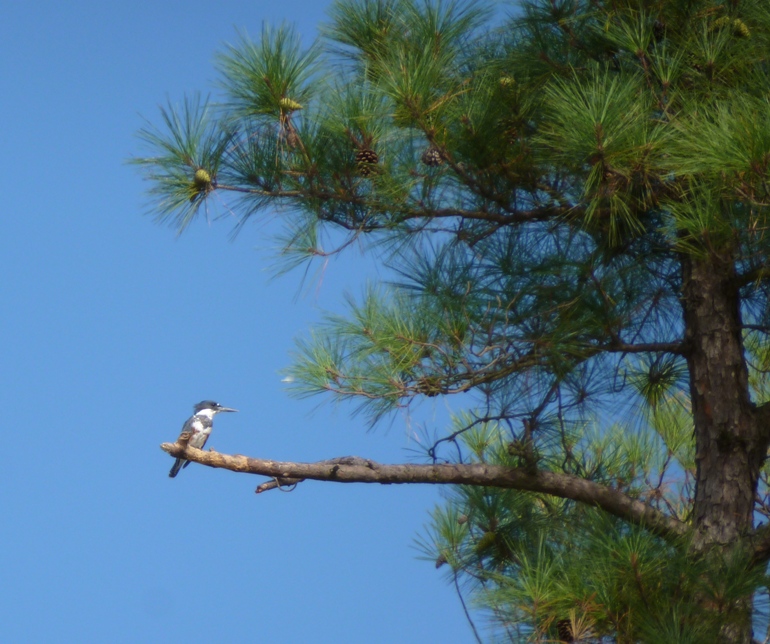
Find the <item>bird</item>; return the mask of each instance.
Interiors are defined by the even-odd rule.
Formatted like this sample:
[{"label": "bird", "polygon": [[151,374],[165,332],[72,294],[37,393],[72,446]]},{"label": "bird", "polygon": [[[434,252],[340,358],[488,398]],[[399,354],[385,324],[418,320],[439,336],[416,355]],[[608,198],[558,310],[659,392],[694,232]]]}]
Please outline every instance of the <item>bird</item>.
[{"label": "bird", "polygon": [[[238,410],[231,408],[225,407],[216,402],[209,400],[204,400],[194,406],[194,413],[184,424],[180,436],[180,440],[186,433],[190,436],[188,442],[189,445],[202,450],[213,428],[213,418],[217,413],[224,412],[237,412]],[[188,466],[190,461],[178,456],[169,473],[169,477],[174,478],[179,472],[183,468]]]}]

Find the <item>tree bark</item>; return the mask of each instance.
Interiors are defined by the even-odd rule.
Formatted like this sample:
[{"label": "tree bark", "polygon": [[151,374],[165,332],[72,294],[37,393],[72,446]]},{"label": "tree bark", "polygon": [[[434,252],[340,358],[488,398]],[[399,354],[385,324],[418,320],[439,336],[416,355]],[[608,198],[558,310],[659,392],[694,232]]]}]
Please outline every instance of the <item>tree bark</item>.
[{"label": "tree bark", "polygon": [[[683,257],[683,305],[686,351],[695,437],[696,483],[693,516],[694,537],[693,546],[696,552],[706,552],[717,546],[726,555],[749,546],[748,539],[753,529],[753,511],[760,469],[766,452],[767,442],[761,420],[765,414],[758,414],[750,399],[747,367],[743,350],[739,289],[732,260],[711,253],[706,257]],[[751,602],[750,598],[738,608],[739,619],[723,628],[722,635],[725,642],[751,642]]]},{"label": "tree bark", "polygon": [[696,487],[693,516],[697,547],[734,544],[748,535],[753,528],[753,510],[760,468],[764,458],[766,445],[749,395],[748,374],[743,348],[738,288],[732,263],[710,255],[707,259],[683,259],[683,298],[686,352],[689,374],[696,449]]}]

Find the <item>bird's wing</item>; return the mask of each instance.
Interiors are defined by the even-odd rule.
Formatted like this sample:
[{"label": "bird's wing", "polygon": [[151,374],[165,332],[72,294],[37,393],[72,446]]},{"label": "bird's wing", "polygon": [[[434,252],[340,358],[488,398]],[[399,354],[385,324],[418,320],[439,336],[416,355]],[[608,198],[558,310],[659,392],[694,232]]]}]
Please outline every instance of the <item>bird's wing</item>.
[{"label": "bird's wing", "polygon": [[[209,432],[201,431],[195,431],[190,439],[188,444],[199,449],[203,448],[208,440]],[[191,461],[185,461],[183,468],[187,467]]]},{"label": "bird's wing", "polygon": [[193,424],[193,417],[187,419],[183,425],[182,429],[180,433],[180,439],[186,433],[191,434],[195,434],[195,428]]},{"label": "bird's wing", "polygon": [[193,434],[188,444],[199,449],[202,449],[205,445],[208,439],[208,432],[197,431]]}]

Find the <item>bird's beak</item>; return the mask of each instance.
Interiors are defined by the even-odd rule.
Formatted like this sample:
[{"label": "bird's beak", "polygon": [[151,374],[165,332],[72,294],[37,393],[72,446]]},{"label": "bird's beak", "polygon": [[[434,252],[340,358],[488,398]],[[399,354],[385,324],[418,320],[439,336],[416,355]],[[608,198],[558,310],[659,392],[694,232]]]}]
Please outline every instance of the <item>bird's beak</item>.
[{"label": "bird's beak", "polygon": [[238,410],[236,409],[224,407],[221,407],[216,411],[221,412],[238,412]]}]

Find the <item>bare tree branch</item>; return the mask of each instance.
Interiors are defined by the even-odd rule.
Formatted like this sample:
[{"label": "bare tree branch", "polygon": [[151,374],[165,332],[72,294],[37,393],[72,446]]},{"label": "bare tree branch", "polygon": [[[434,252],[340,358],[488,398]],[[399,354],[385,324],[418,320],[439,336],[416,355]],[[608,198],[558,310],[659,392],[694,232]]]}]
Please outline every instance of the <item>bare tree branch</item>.
[{"label": "bare tree branch", "polygon": [[759,443],[756,449],[762,454],[766,454],[767,450],[770,445],[770,402],[765,402],[755,407],[754,412],[759,431],[758,439]]},{"label": "bare tree branch", "polygon": [[631,354],[634,353],[640,353],[657,352],[670,353],[678,355],[686,355],[687,345],[683,342],[664,342],[642,343],[626,343],[618,340],[602,347],[609,352],[618,352]]},{"label": "bare tree branch", "polygon": [[[201,464],[237,472],[261,475],[277,479],[280,484],[285,480],[295,483],[299,478],[344,483],[417,484],[447,484],[497,487],[549,494],[596,506],[617,517],[640,525],[664,538],[671,539],[684,535],[689,529],[685,523],[619,491],[573,475],[560,473],[477,463],[471,464],[382,464],[355,456],[337,458],[313,463],[281,462],[200,450],[182,443],[161,443],[161,448],[172,456],[179,457]],[[258,492],[278,486],[270,483],[258,487]]]},{"label": "bare tree branch", "polygon": [[752,565],[758,565],[767,563],[770,559],[770,524],[764,524],[755,531],[752,547],[752,556],[751,561]]}]

